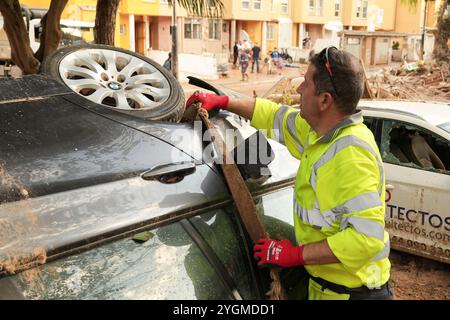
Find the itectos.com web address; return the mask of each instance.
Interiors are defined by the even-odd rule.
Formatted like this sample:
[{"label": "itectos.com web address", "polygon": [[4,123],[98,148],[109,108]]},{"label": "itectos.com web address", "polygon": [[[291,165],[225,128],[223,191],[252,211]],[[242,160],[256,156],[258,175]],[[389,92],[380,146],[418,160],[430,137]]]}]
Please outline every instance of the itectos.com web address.
[{"label": "itectos.com web address", "polygon": [[446,232],[429,231],[424,228],[417,227],[409,223],[399,223],[389,219],[386,223],[386,229],[393,229],[406,232],[412,234],[435,240],[438,240],[442,242],[450,242],[450,234]]}]

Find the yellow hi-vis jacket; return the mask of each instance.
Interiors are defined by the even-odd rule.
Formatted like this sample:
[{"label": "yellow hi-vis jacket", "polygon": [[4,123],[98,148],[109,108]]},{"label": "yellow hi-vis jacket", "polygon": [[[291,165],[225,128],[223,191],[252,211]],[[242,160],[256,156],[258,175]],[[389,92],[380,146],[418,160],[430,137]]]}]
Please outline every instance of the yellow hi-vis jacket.
[{"label": "yellow hi-vis jacket", "polygon": [[318,242],[325,239],[340,263],[304,266],[310,275],[350,288],[355,288],[364,285],[370,288],[376,288],[386,283],[390,277],[389,246],[389,237],[384,227],[385,201],[385,189],[384,172],[381,157],[372,133],[364,124],[361,111],[349,116],[322,137],[318,136],[300,115],[299,111],[291,107],[279,105],[267,100],[257,99],[251,125],[258,129],[266,129],[268,137],[285,144],[292,155],[301,161],[296,180],[294,196],[294,225],[298,245]]}]

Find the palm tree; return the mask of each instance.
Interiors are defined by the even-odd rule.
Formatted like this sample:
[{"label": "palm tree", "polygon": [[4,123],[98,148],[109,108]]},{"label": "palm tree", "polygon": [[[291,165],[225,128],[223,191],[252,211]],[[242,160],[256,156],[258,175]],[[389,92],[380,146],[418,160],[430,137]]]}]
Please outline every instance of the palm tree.
[{"label": "palm tree", "polygon": [[448,45],[448,41],[450,37],[450,12],[445,13],[448,6],[448,0],[443,0],[441,3],[440,11],[439,11],[437,23],[437,30],[435,33],[435,43],[434,45],[433,56],[439,64],[447,64],[447,68],[449,68],[450,58],[450,51]]},{"label": "palm tree", "polygon": [[[222,0],[175,0],[180,6],[184,8],[191,14],[199,16],[215,17],[219,17],[223,14],[224,6]],[[175,1],[173,0],[168,0],[171,5]]]},{"label": "palm tree", "polygon": [[173,7],[173,19],[172,17],[173,24],[171,28],[172,30],[172,41],[171,70],[173,75],[178,79],[178,52],[177,35],[176,12],[176,7],[174,4],[174,2],[186,9],[190,14],[198,16],[217,17],[221,16],[223,12],[223,5],[222,0],[169,0],[169,2]]}]

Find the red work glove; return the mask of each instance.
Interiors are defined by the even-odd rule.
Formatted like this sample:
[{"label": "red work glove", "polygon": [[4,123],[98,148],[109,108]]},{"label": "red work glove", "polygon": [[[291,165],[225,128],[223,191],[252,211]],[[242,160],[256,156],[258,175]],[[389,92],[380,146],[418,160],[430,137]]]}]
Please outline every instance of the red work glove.
[{"label": "red work glove", "polygon": [[271,239],[259,239],[255,245],[253,249],[254,253],[254,258],[259,261],[257,266],[263,266],[267,264],[279,266],[284,267],[303,266],[305,264],[303,258],[303,250],[304,246],[293,246],[288,239],[280,241],[278,241]]},{"label": "red work glove", "polygon": [[227,96],[219,96],[215,94],[204,93],[202,92],[197,91],[192,95],[190,96],[186,103],[186,108],[188,108],[191,104],[199,102],[201,103],[201,107],[206,110],[209,111],[216,108],[223,109],[227,109],[229,101],[229,97]]}]

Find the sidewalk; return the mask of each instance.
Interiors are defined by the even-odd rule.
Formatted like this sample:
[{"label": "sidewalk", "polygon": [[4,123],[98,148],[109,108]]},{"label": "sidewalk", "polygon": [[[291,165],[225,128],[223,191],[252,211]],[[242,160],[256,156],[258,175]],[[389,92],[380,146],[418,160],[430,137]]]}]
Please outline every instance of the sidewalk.
[{"label": "sidewalk", "polygon": [[[249,96],[253,98],[254,92],[259,96],[262,96],[283,77],[299,77],[305,73],[307,65],[300,65],[300,67],[285,67],[280,70],[275,70],[277,73],[267,74],[265,67],[260,73],[256,73],[256,65],[255,68],[255,72],[251,74],[251,63],[248,69],[248,74],[249,78],[245,81],[241,81],[242,77],[239,69],[233,69],[230,63],[227,77],[222,77],[217,80],[210,80],[209,83],[214,84],[219,84],[233,90]],[[195,91],[200,89],[187,83],[181,83],[185,94],[186,99]]]}]

